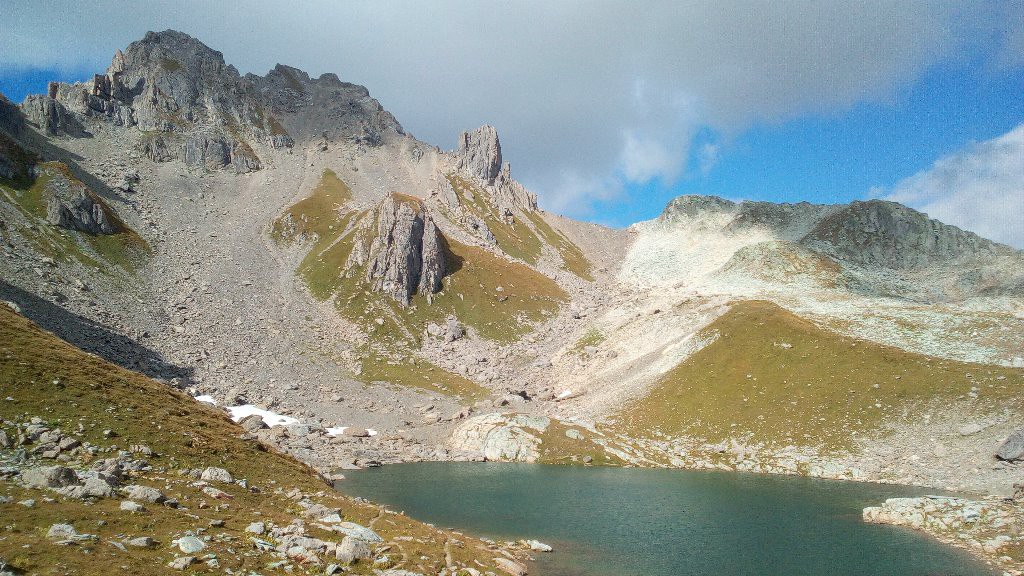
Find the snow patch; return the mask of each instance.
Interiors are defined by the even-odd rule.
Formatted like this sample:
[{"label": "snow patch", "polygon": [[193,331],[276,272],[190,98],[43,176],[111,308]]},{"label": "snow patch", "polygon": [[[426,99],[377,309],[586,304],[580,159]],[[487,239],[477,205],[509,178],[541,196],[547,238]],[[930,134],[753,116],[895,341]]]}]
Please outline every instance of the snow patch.
[{"label": "snow patch", "polygon": [[193,398],[200,402],[207,403],[216,406],[217,404],[216,400],[210,395],[200,395]]},{"label": "snow patch", "polygon": [[[332,427],[326,428],[326,432],[328,436],[338,436],[343,434],[345,430],[350,427],[344,426],[340,426],[338,427]],[[379,433],[373,429],[367,429],[368,434],[371,436],[375,436]]]},{"label": "snow patch", "polygon": [[262,409],[250,404],[235,406],[227,408],[232,420],[237,422],[246,417],[255,414],[260,416],[268,427],[281,426],[286,426],[299,423],[298,419]]}]

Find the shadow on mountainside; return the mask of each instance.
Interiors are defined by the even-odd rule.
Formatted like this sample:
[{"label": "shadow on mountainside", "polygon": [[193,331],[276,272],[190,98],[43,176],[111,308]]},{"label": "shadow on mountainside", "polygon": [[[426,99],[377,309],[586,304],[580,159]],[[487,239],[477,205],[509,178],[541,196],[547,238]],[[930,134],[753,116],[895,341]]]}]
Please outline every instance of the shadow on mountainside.
[{"label": "shadow on mountainside", "polygon": [[34,322],[43,329],[51,332],[62,339],[79,348],[125,368],[139,372],[153,378],[164,379],[179,378],[183,387],[192,384],[193,369],[167,363],[160,354],[144,346],[132,338],[116,332],[96,322],[76,314],[0,279],[0,300],[9,300],[20,307],[22,315]]}]

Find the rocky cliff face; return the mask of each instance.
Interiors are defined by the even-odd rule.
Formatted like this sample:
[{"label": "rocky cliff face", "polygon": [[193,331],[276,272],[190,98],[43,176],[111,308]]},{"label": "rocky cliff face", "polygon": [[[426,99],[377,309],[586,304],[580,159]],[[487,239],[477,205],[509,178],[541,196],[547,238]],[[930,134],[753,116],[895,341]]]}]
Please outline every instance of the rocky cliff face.
[{"label": "rocky cliff face", "polygon": [[[502,160],[500,141],[496,129],[488,124],[475,130],[462,133],[459,139],[459,147],[450,154],[454,168],[475,179],[489,190],[491,198],[499,210],[510,213],[514,211],[537,211],[537,198],[512,178],[510,164]],[[455,199],[454,192],[447,190],[444,196]],[[452,203],[458,203],[456,198]]]},{"label": "rocky cliff face", "polygon": [[899,270],[910,270],[974,259],[986,259],[1003,255],[1013,255],[1014,250],[953,226],[944,224],[910,208],[896,203],[877,200],[863,202],[854,202],[822,219],[802,240],[803,244],[840,260],[865,265],[877,265]]},{"label": "rocky cliff face", "polygon": [[121,127],[135,128],[146,133],[140,144],[141,151],[154,162],[180,159],[193,168],[209,171],[230,169],[237,173],[255,172],[264,166],[253,147],[287,148],[294,145],[295,137],[306,141],[318,138],[349,141],[379,147],[389,135],[404,135],[401,125],[361,86],[342,82],[332,73],[313,80],[301,70],[279,65],[264,77],[249,74],[243,78],[233,66],[226,64],[221,53],[185,34],[171,30],[151,33],[115,55],[105,74],[98,74],[88,83],[51,83],[46,94],[29,96],[20,108],[29,121],[49,135],[77,138],[88,135],[83,119],[100,119]]},{"label": "rocky cliff face", "polygon": [[403,305],[408,305],[413,295],[417,293],[429,296],[441,290],[446,267],[443,239],[433,220],[421,202],[413,198],[391,195],[384,199],[370,216],[363,220],[361,238],[357,241],[346,265],[348,271],[356,267],[364,270],[364,277],[373,290],[387,294]]},{"label": "rocky cliff face", "polygon": [[268,113],[279,120],[273,131],[275,137],[297,138],[301,140],[322,139],[329,141],[349,141],[370,146],[380,146],[388,135],[404,135],[404,130],[396,119],[371,97],[365,87],[341,81],[335,74],[324,74],[315,79],[299,69],[279,64],[264,77],[249,75],[244,79],[252,85]]}]

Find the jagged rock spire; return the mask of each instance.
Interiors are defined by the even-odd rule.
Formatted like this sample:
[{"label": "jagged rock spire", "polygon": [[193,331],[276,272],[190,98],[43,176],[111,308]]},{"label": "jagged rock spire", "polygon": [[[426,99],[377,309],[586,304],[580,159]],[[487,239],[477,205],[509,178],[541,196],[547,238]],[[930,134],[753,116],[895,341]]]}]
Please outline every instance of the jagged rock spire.
[{"label": "jagged rock spire", "polygon": [[501,147],[496,129],[489,125],[485,125],[472,131],[462,132],[459,141],[459,147],[455,152],[457,163],[457,168],[464,170],[488,184],[493,184],[502,167]]}]

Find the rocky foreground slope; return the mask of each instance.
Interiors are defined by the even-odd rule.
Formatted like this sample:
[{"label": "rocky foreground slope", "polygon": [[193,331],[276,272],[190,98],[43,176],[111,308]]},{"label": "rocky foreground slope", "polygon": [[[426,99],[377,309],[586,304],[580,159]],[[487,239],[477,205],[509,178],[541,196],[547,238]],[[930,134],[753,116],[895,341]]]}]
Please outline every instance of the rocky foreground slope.
[{"label": "rocky foreground slope", "polygon": [[264,76],[242,75],[219,53],[183,33],[150,33],[114,56],[110,68],[85,83],[58,83],[16,105],[0,97],[0,293],[34,323],[88,352],[230,410],[285,425],[263,428],[251,418],[252,434],[326,473],[369,463],[430,459],[489,459],[660,466],[709,467],[902,482],[1006,495],[1021,476],[1020,454],[997,453],[1024,423],[1024,253],[933,220],[897,203],[870,201],[843,205],[777,204],[685,196],[672,201],[660,218],[619,231],[572,221],[539,209],[537,197],[514,180],[494,127],[465,131],[450,152],[415,139],[363,87],[279,65]]},{"label": "rocky foreground slope", "polygon": [[264,445],[223,414],[157,382],[88,355],[32,325],[6,306],[0,306],[0,477],[0,506],[5,524],[0,551],[0,572],[7,574],[69,573],[106,575],[114,565],[130,573],[161,574],[185,570],[214,573],[247,573],[269,570],[317,574],[477,574],[523,568],[525,553],[419,523],[391,510],[341,496],[310,468]]}]

